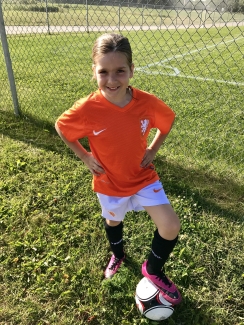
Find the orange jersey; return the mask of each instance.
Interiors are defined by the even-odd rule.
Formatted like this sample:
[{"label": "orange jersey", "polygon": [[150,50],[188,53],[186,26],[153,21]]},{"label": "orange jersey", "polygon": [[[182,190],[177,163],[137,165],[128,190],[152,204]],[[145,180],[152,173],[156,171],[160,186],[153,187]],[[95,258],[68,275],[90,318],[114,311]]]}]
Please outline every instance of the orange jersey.
[{"label": "orange jersey", "polygon": [[162,101],[155,96],[135,88],[132,88],[132,100],[125,107],[121,108],[108,101],[98,90],[87,97],[79,100],[67,111],[60,116],[57,122],[58,126],[65,137],[72,142],[87,136],[92,154],[99,162],[106,173],[99,176],[93,176],[93,190],[100,193],[111,196],[129,196],[135,194],[141,189],[159,179],[152,163],[148,168],[139,167],[147,147],[147,138],[151,128],[158,128],[163,134],[167,134],[170,130],[176,114]]}]

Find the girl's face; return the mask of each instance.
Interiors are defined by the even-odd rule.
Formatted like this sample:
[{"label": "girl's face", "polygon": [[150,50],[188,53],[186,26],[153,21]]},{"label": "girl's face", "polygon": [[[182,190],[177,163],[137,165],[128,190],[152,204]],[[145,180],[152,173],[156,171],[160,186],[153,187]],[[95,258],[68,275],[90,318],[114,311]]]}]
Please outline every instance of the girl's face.
[{"label": "girl's face", "polygon": [[105,54],[104,54],[97,57],[94,65],[93,66],[93,71],[94,77],[97,81],[99,89],[100,88],[103,95],[106,99],[115,104],[122,107],[128,103],[128,94],[127,89],[129,85],[129,79],[133,77],[134,65],[130,67],[126,57],[123,53],[119,52],[110,52]]}]

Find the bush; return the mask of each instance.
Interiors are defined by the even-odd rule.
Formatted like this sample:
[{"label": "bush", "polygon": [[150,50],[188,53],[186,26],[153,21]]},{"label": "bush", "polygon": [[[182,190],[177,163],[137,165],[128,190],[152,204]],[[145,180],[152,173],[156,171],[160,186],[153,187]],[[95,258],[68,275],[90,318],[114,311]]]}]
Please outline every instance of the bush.
[{"label": "bush", "polygon": [[[17,6],[16,5],[15,10],[26,11],[42,12],[46,12],[46,7],[42,6],[33,5],[31,6]],[[47,8],[48,12],[59,12],[59,7],[52,6],[48,6]]]},{"label": "bush", "polygon": [[235,1],[230,4],[229,3],[228,9],[229,11],[237,13],[236,12],[244,13],[244,0],[235,0]]},{"label": "bush", "polygon": [[[31,6],[26,10],[31,11],[42,12],[46,12],[46,7],[35,6]],[[48,12],[59,12],[59,8],[54,6],[48,6],[47,9]]]}]

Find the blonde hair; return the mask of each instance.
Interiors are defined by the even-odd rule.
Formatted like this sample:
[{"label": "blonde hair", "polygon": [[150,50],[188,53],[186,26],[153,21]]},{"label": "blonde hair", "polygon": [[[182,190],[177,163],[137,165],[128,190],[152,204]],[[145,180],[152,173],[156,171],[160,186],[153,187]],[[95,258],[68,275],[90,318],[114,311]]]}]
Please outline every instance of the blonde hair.
[{"label": "blonde hair", "polygon": [[104,34],[97,38],[97,39],[94,44],[92,51],[92,56],[93,64],[96,64],[96,59],[101,55],[112,52],[118,52],[122,53],[126,56],[129,67],[133,66],[132,65],[132,52],[130,44],[128,38],[125,37],[119,34],[116,34],[113,33],[109,34]]}]

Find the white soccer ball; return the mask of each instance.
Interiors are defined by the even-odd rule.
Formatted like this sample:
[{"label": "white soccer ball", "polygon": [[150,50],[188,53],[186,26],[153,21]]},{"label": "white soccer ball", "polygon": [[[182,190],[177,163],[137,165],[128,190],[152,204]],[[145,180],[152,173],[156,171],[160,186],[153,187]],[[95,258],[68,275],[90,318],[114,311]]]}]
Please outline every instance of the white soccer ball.
[{"label": "white soccer ball", "polygon": [[171,316],[174,310],[173,305],[166,300],[164,298],[157,287],[148,279],[145,277],[141,279],[136,288],[136,292],[135,297],[137,307],[141,314],[151,320],[158,321],[164,320]]}]

